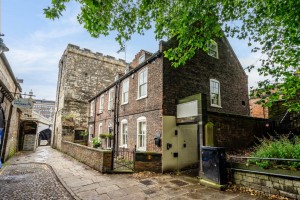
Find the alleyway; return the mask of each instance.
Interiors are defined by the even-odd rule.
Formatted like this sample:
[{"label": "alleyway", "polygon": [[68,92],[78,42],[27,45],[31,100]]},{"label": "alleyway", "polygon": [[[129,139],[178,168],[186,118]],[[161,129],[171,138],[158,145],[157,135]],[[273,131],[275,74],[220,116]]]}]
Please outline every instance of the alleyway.
[{"label": "alleyway", "polygon": [[128,174],[101,174],[94,170],[64,154],[49,147],[40,147],[34,152],[23,152],[10,159],[6,167],[1,171],[0,178],[0,199],[72,199],[71,195],[76,199],[82,199],[86,200],[91,199],[96,200],[117,199],[132,200],[153,199],[157,200],[170,199],[182,200],[189,199],[199,199],[206,200],[217,199],[228,200],[265,199],[244,194],[229,192],[223,192],[202,186],[197,183],[191,183],[179,176],[163,175],[153,177],[139,180]]}]

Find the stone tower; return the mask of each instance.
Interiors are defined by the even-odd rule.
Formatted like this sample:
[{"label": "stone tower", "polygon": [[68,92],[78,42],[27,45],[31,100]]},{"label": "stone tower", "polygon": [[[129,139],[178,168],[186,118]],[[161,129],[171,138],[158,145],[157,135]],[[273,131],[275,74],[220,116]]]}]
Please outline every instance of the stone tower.
[{"label": "stone tower", "polygon": [[88,100],[94,96],[98,92],[114,82],[115,77],[120,73],[124,73],[126,64],[124,60],[119,59],[109,56],[104,56],[100,53],[94,53],[87,49],[81,49],[77,46],[69,44],[63,54],[59,62],[59,70],[57,86],[56,101],[53,128],[52,144],[54,148],[61,149],[61,143],[62,139],[70,141],[74,141],[74,134],[78,131],[86,131],[88,123]]}]

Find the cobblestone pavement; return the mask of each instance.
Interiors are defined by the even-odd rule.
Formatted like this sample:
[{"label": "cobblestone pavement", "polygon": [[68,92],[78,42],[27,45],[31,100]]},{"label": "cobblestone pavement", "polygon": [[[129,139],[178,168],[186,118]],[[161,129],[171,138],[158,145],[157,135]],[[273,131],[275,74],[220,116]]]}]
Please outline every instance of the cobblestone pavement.
[{"label": "cobblestone pavement", "polygon": [[63,186],[59,181],[56,176],[52,170],[48,165],[44,164],[38,164],[33,163],[29,164],[8,165],[2,172],[0,176],[0,199],[14,200],[33,199],[62,199],[69,200],[74,199],[70,194]]},{"label": "cobblestone pavement", "polygon": [[181,176],[161,175],[149,178],[139,180],[128,174],[102,174],[60,152],[49,147],[40,147],[34,152],[20,153],[9,160],[7,168],[12,166],[10,164],[16,164],[14,165],[18,170],[18,166],[22,167],[27,166],[23,163],[46,163],[52,167],[61,182],[65,187],[73,196],[75,199],[92,200],[120,199],[121,200],[138,200],[149,199],[162,200],[166,199],[179,200],[193,199],[210,200],[218,199],[227,200],[251,200],[258,199],[262,200],[267,198],[251,196],[247,194],[220,191],[206,187],[194,182],[194,183],[182,178]]}]

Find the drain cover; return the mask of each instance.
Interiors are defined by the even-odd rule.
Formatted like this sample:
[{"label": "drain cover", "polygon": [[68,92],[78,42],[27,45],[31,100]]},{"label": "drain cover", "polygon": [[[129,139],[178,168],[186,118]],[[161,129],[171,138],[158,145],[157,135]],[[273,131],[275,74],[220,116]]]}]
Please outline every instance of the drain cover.
[{"label": "drain cover", "polygon": [[143,180],[139,182],[141,182],[141,183],[147,186],[152,185],[154,183],[150,180]]},{"label": "drain cover", "polygon": [[145,190],[144,193],[148,195],[156,193],[156,191],[154,190]]},{"label": "drain cover", "polygon": [[174,184],[175,184],[180,187],[183,186],[187,185],[189,184],[185,182],[180,180],[171,180],[173,181],[169,181]]}]

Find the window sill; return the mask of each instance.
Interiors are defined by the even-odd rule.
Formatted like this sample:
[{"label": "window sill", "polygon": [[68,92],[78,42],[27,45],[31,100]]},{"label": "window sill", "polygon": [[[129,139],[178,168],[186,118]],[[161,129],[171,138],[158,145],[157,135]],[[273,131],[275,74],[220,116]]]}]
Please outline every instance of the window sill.
[{"label": "window sill", "polygon": [[128,148],[127,145],[121,145],[123,146],[119,146],[119,148],[123,148],[127,149]]},{"label": "window sill", "polygon": [[126,105],[128,104],[128,102],[125,102],[120,104],[123,105],[121,106]]},{"label": "window sill", "polygon": [[221,106],[212,104],[209,106],[217,108],[223,108]]},{"label": "window sill", "polygon": [[137,149],[137,151],[142,152],[146,152],[146,149]]},{"label": "window sill", "polygon": [[136,99],[137,100],[139,100],[147,98],[147,94],[146,96],[143,96]]}]

